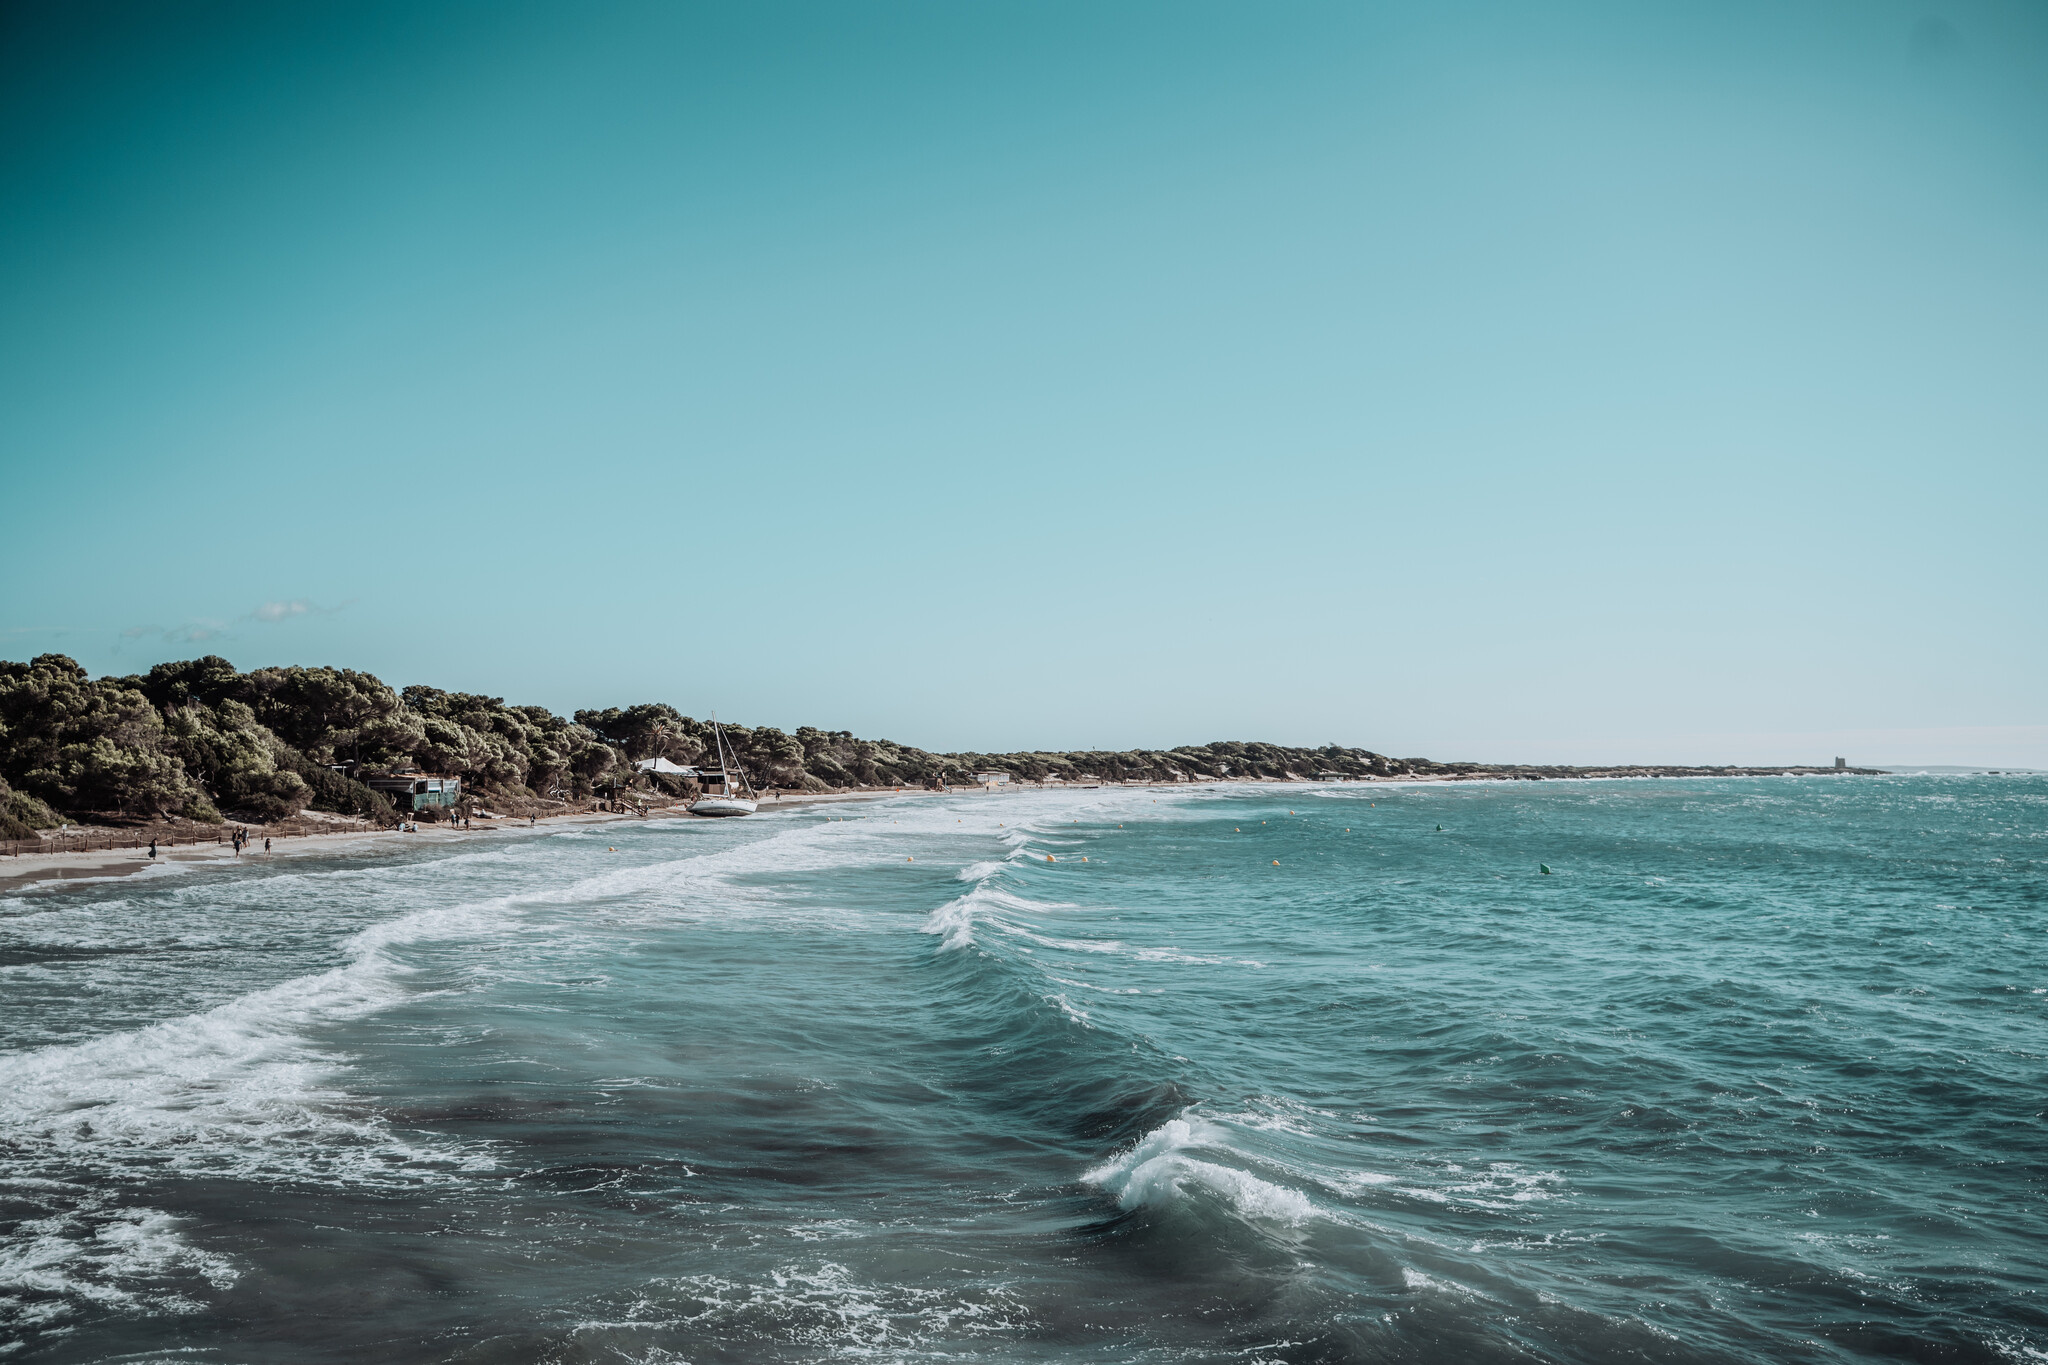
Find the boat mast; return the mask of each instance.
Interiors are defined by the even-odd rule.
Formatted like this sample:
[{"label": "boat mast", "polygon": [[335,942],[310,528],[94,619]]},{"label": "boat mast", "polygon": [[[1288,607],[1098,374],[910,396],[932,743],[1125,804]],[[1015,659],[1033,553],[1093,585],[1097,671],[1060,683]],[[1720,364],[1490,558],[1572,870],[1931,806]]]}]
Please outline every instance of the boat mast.
[{"label": "boat mast", "polygon": [[732,785],[728,763],[722,737],[722,730],[713,711],[714,733],[719,755],[722,790],[722,794],[728,797],[732,795]]}]

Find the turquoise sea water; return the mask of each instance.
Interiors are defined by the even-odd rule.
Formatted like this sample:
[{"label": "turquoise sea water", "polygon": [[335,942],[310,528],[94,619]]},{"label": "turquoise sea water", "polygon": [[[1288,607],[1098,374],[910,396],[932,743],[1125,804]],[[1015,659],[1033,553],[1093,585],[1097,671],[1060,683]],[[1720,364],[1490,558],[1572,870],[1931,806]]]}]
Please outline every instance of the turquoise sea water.
[{"label": "turquoise sea water", "polygon": [[2048,1361],[2048,780],[2018,777],[1776,779],[1018,792],[506,835],[79,885],[0,901],[0,1359],[11,1361],[1618,1361]]}]

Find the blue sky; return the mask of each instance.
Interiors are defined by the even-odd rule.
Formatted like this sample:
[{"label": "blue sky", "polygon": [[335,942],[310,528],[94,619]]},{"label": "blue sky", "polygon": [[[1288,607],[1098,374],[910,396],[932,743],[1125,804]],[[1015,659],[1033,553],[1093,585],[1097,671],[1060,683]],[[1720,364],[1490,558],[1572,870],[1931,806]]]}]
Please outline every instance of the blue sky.
[{"label": "blue sky", "polygon": [[242,665],[322,661],[564,709],[654,699],[755,723],[842,727],[934,748],[1118,747],[1250,736],[1460,759],[2047,763],[2048,13],[2035,4],[1737,4],[358,4],[9,7],[0,27],[0,658],[62,650],[99,673],[216,651]]}]

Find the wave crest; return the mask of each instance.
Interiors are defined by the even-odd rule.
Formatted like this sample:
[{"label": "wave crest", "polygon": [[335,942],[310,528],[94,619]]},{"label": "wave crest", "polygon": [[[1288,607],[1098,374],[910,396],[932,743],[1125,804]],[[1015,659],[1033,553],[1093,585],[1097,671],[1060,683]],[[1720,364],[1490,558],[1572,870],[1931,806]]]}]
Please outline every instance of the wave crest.
[{"label": "wave crest", "polygon": [[1313,1203],[1298,1191],[1270,1182],[1239,1168],[1193,1155],[1195,1151],[1242,1158],[1225,1140],[1224,1129],[1199,1119],[1176,1118],[1145,1135],[1136,1144],[1083,1174],[1082,1182],[1097,1186],[1114,1196],[1120,1208],[1165,1207],[1202,1197],[1219,1201],[1241,1217],[1293,1226],[1318,1216]]}]

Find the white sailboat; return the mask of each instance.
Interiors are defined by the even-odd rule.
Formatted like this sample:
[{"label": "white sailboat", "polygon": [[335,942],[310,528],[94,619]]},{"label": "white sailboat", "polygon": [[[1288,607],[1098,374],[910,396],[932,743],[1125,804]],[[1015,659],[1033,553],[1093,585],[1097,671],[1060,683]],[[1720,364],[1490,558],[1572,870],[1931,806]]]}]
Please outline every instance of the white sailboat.
[{"label": "white sailboat", "polygon": [[[705,794],[687,808],[691,814],[703,816],[743,816],[755,813],[759,806],[735,760],[729,757],[723,743],[722,731],[714,714],[712,718],[719,761],[717,778],[718,790],[715,794],[709,788],[709,774]],[[737,786],[732,779],[736,772],[740,779]]]}]

